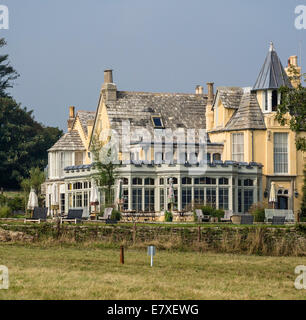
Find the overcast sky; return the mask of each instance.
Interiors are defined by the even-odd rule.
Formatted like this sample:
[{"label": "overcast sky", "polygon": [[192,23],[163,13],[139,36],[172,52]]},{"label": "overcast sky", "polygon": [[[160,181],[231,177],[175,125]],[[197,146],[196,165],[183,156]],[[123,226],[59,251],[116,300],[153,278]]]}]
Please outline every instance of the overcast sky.
[{"label": "overcast sky", "polygon": [[100,88],[103,81],[103,70],[111,67],[114,71],[114,80],[119,90],[162,92],[194,92],[195,86],[201,84],[207,93],[206,82],[215,82],[216,86],[253,86],[268,51],[269,43],[271,39],[285,67],[288,56],[299,54],[299,42],[302,49],[302,68],[306,62],[306,30],[296,30],[294,24],[295,16],[294,9],[303,2],[299,0],[187,0],[37,0],[0,0],[0,4],[8,5],[10,16],[9,30],[0,30],[1,36],[6,38],[8,46],[3,50],[10,55],[10,61],[21,75],[11,92],[16,100],[29,109],[33,109],[36,119],[46,125],[57,126],[66,130],[66,123],[69,105],[75,105],[78,110],[96,110]]}]

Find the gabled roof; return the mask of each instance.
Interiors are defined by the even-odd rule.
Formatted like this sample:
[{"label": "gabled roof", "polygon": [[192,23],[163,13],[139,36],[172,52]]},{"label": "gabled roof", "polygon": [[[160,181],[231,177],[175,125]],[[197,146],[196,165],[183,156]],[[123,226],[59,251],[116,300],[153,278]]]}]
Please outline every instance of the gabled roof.
[{"label": "gabled roof", "polygon": [[78,132],[79,131],[73,130],[71,130],[71,131],[63,135],[48,151],[85,151],[86,149],[83,144]]},{"label": "gabled roof", "polygon": [[135,92],[117,91],[117,97],[116,101],[110,101],[106,103],[107,110],[112,129],[116,130],[121,137],[122,133],[122,121],[129,120],[130,122],[131,131],[142,128],[146,128],[151,134],[152,140],[154,136],[154,125],[152,120],[152,116],[160,116],[162,120],[164,129],[170,128],[174,131],[179,128],[192,129],[206,129],[205,117],[205,113],[207,101],[207,95],[199,94],[164,93]]},{"label": "gabled roof", "polygon": [[75,119],[76,121],[77,117],[78,117],[80,121],[82,127],[86,136],[88,135],[87,125],[87,121],[90,120],[94,120],[96,112],[94,111],[78,111],[76,116]]},{"label": "gabled roof", "polygon": [[263,115],[257,100],[256,93],[251,93],[250,91],[246,91],[243,95],[238,109],[235,112],[232,117],[222,131],[249,130],[265,130],[266,128]]},{"label": "gabled roof", "polygon": [[239,87],[218,87],[217,89],[215,102],[219,98],[225,108],[238,109],[243,93],[243,89]]},{"label": "gabled roof", "polygon": [[289,79],[274,48],[273,43],[271,42],[269,51],[262,68],[260,72],[256,82],[252,90],[274,89],[278,89],[282,86],[292,87],[291,83]]}]

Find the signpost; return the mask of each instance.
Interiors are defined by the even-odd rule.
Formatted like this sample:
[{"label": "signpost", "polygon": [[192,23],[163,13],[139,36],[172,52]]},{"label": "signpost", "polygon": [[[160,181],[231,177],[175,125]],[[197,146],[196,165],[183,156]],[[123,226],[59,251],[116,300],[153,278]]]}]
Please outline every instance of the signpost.
[{"label": "signpost", "polygon": [[154,246],[148,246],[148,255],[151,256],[151,268],[153,265],[153,256],[155,255],[156,251],[156,247]]}]

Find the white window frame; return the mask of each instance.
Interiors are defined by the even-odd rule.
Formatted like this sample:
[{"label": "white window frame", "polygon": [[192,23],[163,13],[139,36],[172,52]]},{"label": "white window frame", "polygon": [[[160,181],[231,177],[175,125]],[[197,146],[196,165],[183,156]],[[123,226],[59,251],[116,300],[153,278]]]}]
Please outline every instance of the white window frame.
[{"label": "white window frame", "polygon": [[[244,133],[233,133],[231,134],[232,150],[232,160],[234,161],[243,162],[244,160]],[[239,147],[238,147],[239,145],[242,146],[242,151],[238,151]]]},{"label": "white window frame", "polygon": [[273,161],[274,173],[277,174],[288,174],[289,170],[288,143],[289,134],[287,133],[279,132],[275,132],[273,135]]}]

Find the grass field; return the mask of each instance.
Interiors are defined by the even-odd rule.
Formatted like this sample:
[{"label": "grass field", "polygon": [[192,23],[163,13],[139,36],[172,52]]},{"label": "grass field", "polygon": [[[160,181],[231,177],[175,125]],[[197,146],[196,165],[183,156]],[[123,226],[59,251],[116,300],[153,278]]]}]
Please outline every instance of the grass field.
[{"label": "grass field", "polygon": [[149,258],[145,250],[125,250],[125,265],[119,265],[119,250],[114,248],[98,247],[55,246],[47,247],[32,245],[0,244],[0,265],[6,265],[9,269],[10,288],[6,290],[0,290],[0,299],[202,299],[306,299],[306,290],[297,290],[293,287],[296,276],[293,271],[297,265],[306,264],[305,258],[285,257],[269,257],[217,254],[190,253],[184,252],[158,251],[155,257],[154,268],[150,267]]}]

